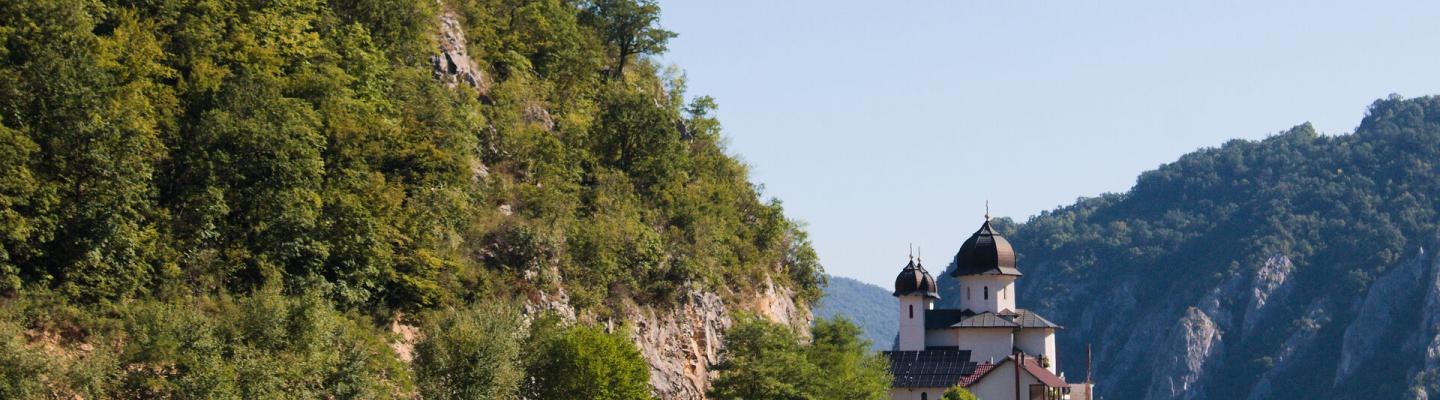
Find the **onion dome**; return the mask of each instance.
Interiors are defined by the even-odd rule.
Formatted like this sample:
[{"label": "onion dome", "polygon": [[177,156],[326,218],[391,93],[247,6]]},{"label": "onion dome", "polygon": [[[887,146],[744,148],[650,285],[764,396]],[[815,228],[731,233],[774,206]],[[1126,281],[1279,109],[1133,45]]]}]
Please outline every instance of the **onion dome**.
[{"label": "onion dome", "polygon": [[987,213],[986,220],[982,225],[961,247],[954,259],[955,267],[950,276],[957,277],[971,275],[1007,275],[1018,276],[1022,275],[1015,265],[1015,254],[1013,249],[1006,239],[994,230]]},{"label": "onion dome", "polygon": [[935,280],[921,264],[912,259],[902,270],[896,278],[894,296],[920,295],[939,300],[938,287]]}]

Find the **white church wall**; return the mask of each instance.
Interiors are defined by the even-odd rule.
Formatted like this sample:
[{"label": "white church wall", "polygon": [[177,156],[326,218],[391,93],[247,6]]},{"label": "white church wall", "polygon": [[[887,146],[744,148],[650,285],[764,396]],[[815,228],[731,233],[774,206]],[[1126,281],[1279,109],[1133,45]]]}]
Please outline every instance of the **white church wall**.
[{"label": "white church wall", "polygon": [[979,312],[996,312],[1007,309],[1012,310],[1016,308],[1016,302],[1015,277],[999,275],[973,275],[960,278],[961,288],[961,308]]},{"label": "white church wall", "polygon": [[929,308],[930,300],[922,296],[899,296],[899,319],[898,344],[897,349],[903,351],[915,351],[924,350],[926,343],[925,320],[925,310]]},{"label": "white church wall", "polygon": [[1043,355],[1051,361],[1049,368],[1050,372],[1058,373],[1058,361],[1056,357],[1056,353],[1055,330],[1051,328],[1028,328],[1020,330],[1016,338],[1016,347],[1031,355]]},{"label": "white church wall", "polygon": [[942,400],[943,392],[948,388],[894,388],[891,392],[891,400]]},{"label": "white church wall", "polygon": [[980,400],[1007,400],[1016,398],[1016,388],[1022,389],[1021,398],[1028,398],[1029,386],[1041,383],[1032,376],[1027,373],[1020,374],[1018,386],[1016,380],[1015,362],[1007,362],[990,371],[979,381],[973,384],[968,389]]},{"label": "white church wall", "polygon": [[971,360],[976,362],[999,361],[1010,355],[1014,347],[1012,331],[1010,328],[956,328],[958,340],[958,347],[962,350],[971,350]]}]

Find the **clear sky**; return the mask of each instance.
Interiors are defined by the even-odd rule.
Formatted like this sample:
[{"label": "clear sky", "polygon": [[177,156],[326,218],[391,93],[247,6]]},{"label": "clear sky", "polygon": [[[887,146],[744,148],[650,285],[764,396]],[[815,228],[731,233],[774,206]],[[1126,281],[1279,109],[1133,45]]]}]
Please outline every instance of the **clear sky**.
[{"label": "clear sky", "polygon": [[767,195],[782,199],[790,216],[804,221],[828,272],[889,287],[905,260],[908,242],[920,245],[932,269],[940,269],[981,222],[987,198],[995,215],[1024,220],[1041,211],[1072,203],[1078,197],[1128,190],[1139,174],[1194,150],[1235,138],[1258,139],[1308,121],[1326,135],[1352,132],[1368,104],[1393,92],[1412,98],[1440,92],[1440,1],[1029,1],[1025,0],[903,1],[661,1],[664,28],[680,33],[662,59],[687,71],[691,93],[715,96],[731,149],[750,165],[752,179],[765,185]]}]

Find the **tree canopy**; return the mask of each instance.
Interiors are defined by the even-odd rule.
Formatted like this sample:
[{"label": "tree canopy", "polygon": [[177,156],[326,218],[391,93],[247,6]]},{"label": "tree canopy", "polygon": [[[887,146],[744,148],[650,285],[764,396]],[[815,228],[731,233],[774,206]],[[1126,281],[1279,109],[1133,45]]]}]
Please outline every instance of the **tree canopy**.
[{"label": "tree canopy", "polygon": [[[602,398],[649,397],[647,367],[625,335],[583,326],[623,303],[666,308],[694,289],[742,300],[772,284],[794,288],[798,303],[816,300],[825,278],[801,225],[786,218],[782,205],[749,182],[747,168],[725,149],[713,98],[686,94],[683,73],[652,61],[674,34],[659,27],[660,7],[650,0],[235,1],[25,0],[0,2],[0,350],[0,397],[99,397],[256,398],[511,397],[535,379]],[[547,362],[587,368],[579,376],[604,385],[542,377],[516,349],[532,340],[513,315],[492,306],[563,290],[584,320],[545,344]],[[449,60],[436,41],[460,30],[482,80],[448,86]],[[389,347],[392,327],[413,325],[425,330],[408,365]],[[474,360],[493,360],[494,369],[478,368]]]},{"label": "tree canopy", "polygon": [[717,367],[719,374],[710,393],[713,398],[724,399],[888,399],[892,380],[888,360],[881,353],[870,351],[870,343],[861,337],[861,329],[844,318],[817,320],[808,343],[788,327],[752,317],[739,320],[727,333],[727,346]]}]

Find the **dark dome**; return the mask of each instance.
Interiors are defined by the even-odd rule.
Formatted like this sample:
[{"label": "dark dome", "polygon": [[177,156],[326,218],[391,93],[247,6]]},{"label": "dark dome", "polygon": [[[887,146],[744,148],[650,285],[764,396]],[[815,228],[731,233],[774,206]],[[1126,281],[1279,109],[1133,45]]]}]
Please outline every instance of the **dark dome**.
[{"label": "dark dome", "polygon": [[965,242],[957,253],[954,260],[956,267],[950,274],[955,277],[970,275],[1008,275],[1021,276],[1015,265],[1015,254],[1012,247],[1004,237],[994,231],[988,218],[980,228]]},{"label": "dark dome", "polygon": [[912,260],[904,267],[896,279],[894,296],[917,295],[915,294],[923,295],[930,298],[939,299],[938,291],[938,287],[934,278],[926,271],[922,265]]}]

